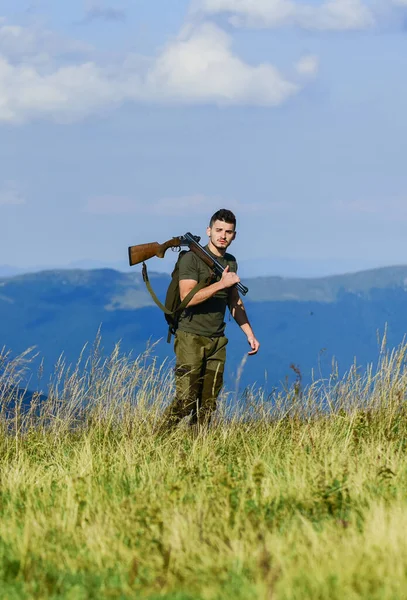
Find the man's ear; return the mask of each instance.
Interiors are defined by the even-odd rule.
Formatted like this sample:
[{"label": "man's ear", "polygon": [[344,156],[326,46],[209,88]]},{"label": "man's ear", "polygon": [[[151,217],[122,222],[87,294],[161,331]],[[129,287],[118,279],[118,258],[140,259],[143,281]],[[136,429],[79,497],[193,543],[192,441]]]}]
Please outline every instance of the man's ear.
[{"label": "man's ear", "polygon": [[235,240],[237,234],[236,230],[233,235],[233,240]]},{"label": "man's ear", "polygon": [[210,237],[211,231],[211,229],[208,225],[206,232],[208,236],[209,237]]}]

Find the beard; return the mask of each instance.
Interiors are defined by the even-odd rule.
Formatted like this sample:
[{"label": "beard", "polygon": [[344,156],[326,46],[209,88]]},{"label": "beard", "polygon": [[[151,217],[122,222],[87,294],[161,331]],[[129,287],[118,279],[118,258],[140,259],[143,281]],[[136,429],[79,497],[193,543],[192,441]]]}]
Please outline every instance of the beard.
[{"label": "beard", "polygon": [[230,244],[230,242],[225,241],[227,242],[222,243],[217,240],[213,241],[211,240],[212,245],[220,251],[225,251],[228,247]]}]

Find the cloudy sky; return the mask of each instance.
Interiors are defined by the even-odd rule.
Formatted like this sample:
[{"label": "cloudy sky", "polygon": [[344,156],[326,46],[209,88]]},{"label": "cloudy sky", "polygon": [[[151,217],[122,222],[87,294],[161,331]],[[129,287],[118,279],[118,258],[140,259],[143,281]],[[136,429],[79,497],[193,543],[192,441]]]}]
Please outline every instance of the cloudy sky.
[{"label": "cloudy sky", "polygon": [[238,216],[238,237],[233,248],[241,264],[265,273],[318,274],[407,262],[407,0],[96,0],[0,0],[0,264],[24,268],[94,264],[126,266],[128,245],[164,239],[190,231],[204,236],[208,216],[219,207],[231,208]]}]

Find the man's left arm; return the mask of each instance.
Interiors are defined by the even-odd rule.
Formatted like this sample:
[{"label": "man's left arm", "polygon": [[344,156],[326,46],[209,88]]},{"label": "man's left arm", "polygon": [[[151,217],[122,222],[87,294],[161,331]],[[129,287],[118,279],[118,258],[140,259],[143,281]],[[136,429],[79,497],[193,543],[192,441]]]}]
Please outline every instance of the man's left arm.
[{"label": "man's left arm", "polygon": [[229,305],[230,311],[237,324],[241,327],[242,331],[246,334],[248,342],[252,349],[248,354],[253,355],[257,353],[260,345],[253,332],[242,300],[235,286],[229,290]]}]

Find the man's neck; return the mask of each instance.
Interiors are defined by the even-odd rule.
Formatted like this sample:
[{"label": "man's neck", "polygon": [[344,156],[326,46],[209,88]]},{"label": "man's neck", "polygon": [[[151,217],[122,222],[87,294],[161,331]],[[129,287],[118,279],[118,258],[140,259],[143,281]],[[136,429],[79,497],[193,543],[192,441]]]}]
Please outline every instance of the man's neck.
[{"label": "man's neck", "polygon": [[214,246],[210,240],[208,243],[208,248],[212,254],[216,255],[214,256],[222,257],[224,256],[226,252],[226,248],[224,249],[219,249]]}]

